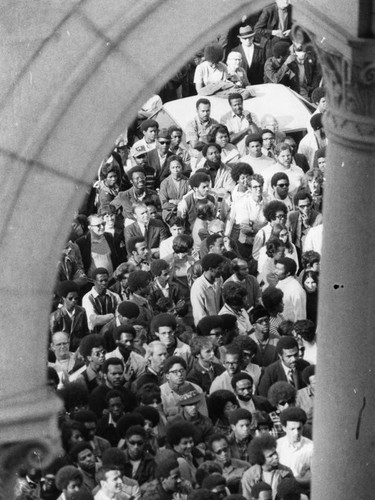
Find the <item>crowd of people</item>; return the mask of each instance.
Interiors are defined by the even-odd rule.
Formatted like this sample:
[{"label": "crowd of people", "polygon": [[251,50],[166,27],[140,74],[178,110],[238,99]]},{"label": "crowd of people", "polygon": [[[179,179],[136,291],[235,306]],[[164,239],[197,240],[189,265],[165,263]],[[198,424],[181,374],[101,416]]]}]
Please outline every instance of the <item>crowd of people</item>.
[{"label": "crowd of people", "polygon": [[[327,105],[320,68],[312,47],[301,31],[291,32],[292,12],[287,0],[278,0],[259,14],[252,27],[249,19],[208,45],[149,101],[153,103],[198,94],[195,117],[183,131],[177,124],[165,129],[144,110],[99,167],[98,178],[74,221],[59,263],[50,319],[48,358],[48,383],[64,404],[58,417],[62,445],[58,456],[48,468],[19,471],[17,498],[121,500],[302,500],[310,497],[317,331],[317,307],[322,237],[322,210],[326,139],[321,118]],[[283,133],[273,115],[265,114],[257,124],[243,106],[251,94],[251,85],[266,82],[287,85],[316,107],[303,137]],[[221,95],[229,111],[218,121],[211,117],[210,95]]]}]

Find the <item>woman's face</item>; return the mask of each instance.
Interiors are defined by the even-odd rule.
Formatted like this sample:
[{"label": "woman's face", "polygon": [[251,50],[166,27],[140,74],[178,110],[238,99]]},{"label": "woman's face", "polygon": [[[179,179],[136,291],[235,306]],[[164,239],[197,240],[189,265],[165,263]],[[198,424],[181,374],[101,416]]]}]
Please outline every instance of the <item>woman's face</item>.
[{"label": "woman's face", "polygon": [[305,290],[309,293],[314,293],[317,289],[317,284],[315,280],[311,277],[307,277],[304,281],[304,286]]},{"label": "woman's face", "polygon": [[170,171],[172,175],[173,178],[176,178],[180,177],[182,170],[182,166],[179,161],[175,160],[173,160],[170,164]]},{"label": "woman's face", "polygon": [[229,139],[228,134],[221,132],[216,133],[215,142],[221,146],[223,148],[225,148],[229,141]]},{"label": "woman's face", "polygon": [[279,239],[284,243],[286,243],[288,240],[288,232],[285,228],[285,230],[282,230],[279,234]]},{"label": "woman's face", "polygon": [[316,179],[312,179],[308,181],[309,188],[312,195],[317,195],[321,194],[321,186],[320,182]]},{"label": "woman's face", "polygon": [[106,183],[108,187],[113,187],[117,182],[117,175],[115,172],[111,172],[107,175],[106,179]]}]

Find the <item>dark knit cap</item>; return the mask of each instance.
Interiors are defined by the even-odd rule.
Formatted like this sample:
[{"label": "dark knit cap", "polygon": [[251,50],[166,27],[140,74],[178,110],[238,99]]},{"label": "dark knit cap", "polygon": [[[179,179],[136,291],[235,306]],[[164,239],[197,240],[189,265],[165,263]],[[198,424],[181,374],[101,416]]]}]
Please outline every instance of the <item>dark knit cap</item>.
[{"label": "dark knit cap", "polygon": [[288,56],[289,52],[289,44],[286,42],[278,42],[273,46],[272,53],[273,51],[273,56],[277,58],[283,56],[285,57]]}]

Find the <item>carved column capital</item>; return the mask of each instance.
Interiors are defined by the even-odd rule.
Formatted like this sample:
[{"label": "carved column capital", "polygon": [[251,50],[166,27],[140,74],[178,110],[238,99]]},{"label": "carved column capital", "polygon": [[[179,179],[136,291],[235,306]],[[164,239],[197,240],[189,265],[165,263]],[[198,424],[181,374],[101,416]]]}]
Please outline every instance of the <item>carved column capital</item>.
[{"label": "carved column capital", "polygon": [[375,45],[373,40],[354,39],[347,40],[346,50],[340,51],[327,43],[324,37],[296,24],[293,29],[304,29],[312,41],[321,63],[325,86],[327,93],[328,109],[324,117],[325,129],[340,142],[346,143],[350,140],[354,147],[375,149]]}]

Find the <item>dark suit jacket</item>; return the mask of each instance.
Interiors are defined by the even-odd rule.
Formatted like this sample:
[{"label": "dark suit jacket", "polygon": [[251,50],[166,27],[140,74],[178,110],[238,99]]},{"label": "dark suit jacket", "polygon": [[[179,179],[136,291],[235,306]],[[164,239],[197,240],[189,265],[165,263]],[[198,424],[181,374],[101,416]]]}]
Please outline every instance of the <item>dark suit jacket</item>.
[{"label": "dark suit jacket", "polygon": [[[147,231],[144,237],[149,250],[152,248],[158,248],[161,242],[169,237],[168,231],[166,227],[162,221],[155,219],[150,219]],[[125,227],[124,233],[125,239],[126,244],[128,244],[129,239],[135,237],[143,237],[139,224],[135,222],[130,225]],[[130,253],[127,247],[129,255]]]},{"label": "dark suit jacket", "polygon": [[[89,231],[87,234],[77,239],[76,243],[79,247],[81,254],[85,272],[87,273],[90,267],[91,263],[91,235]],[[114,270],[119,265],[119,260],[115,246],[113,236],[108,233],[104,233],[104,237],[106,238],[108,244],[111,251],[111,259]]]},{"label": "dark suit jacket", "polygon": [[[258,387],[258,391],[259,395],[266,397],[269,389],[275,382],[282,381],[288,382],[286,375],[282,366],[281,360],[279,360],[265,368],[263,373],[262,373]],[[306,386],[302,379],[302,371],[310,364],[302,359],[298,359],[296,365],[296,377],[297,381],[296,388],[298,390]]]},{"label": "dark suit jacket", "polygon": [[155,184],[156,188],[160,187],[161,181],[168,177],[170,173],[169,168],[166,166],[168,157],[172,156],[174,154],[170,151],[168,151],[164,162],[161,166],[159,155],[157,149],[154,149],[148,152],[147,151],[147,156],[148,164],[155,170],[156,174],[156,180]]},{"label": "dark suit jacket", "polygon": [[[289,229],[291,241],[295,245],[297,238],[297,227],[300,214],[299,210],[294,210],[296,211],[289,212],[287,225]],[[317,211],[313,209],[311,215],[311,226],[314,227],[322,223],[323,219],[322,218],[322,214]]]},{"label": "dark suit jacket", "polygon": [[254,44],[254,53],[252,63],[250,68],[249,66],[243,48],[242,43],[236,47],[232,50],[241,53],[242,57],[242,66],[245,70],[249,81],[251,85],[262,84],[264,79],[265,52],[264,49]]},{"label": "dark suit jacket", "polygon": [[294,159],[297,165],[298,166],[306,173],[310,168],[306,157],[304,154],[297,153],[294,155]]},{"label": "dark suit jacket", "polygon": [[[277,37],[272,37],[272,31],[278,29],[279,22],[279,18],[278,9],[276,3],[270,6],[263,9],[257,22],[255,25],[254,29],[257,35],[261,37],[260,45],[266,48],[266,56],[269,57],[272,55],[272,46],[276,43],[281,40],[290,42],[289,38],[285,39],[281,39]],[[292,16],[291,7],[289,4],[288,9],[288,21],[287,25],[285,29],[287,30],[291,29],[292,21]]]},{"label": "dark suit jacket", "polygon": [[[316,56],[313,52],[307,52],[304,61],[304,67],[306,84],[309,97],[310,97],[313,90],[318,87],[322,77],[321,67],[320,66]],[[296,76],[294,80],[294,84],[293,88],[296,92],[300,93],[299,72],[299,64],[295,61],[287,65],[293,71]]]}]

